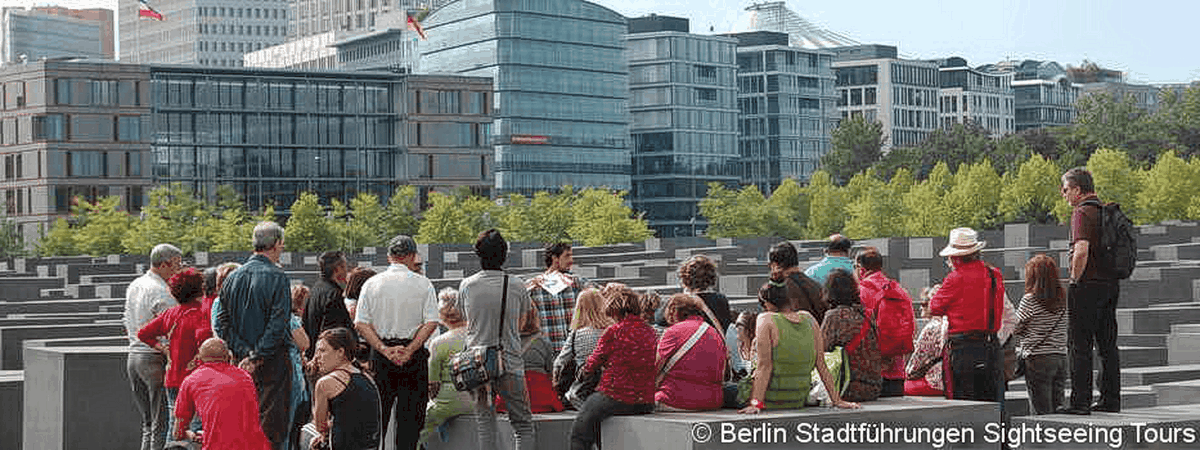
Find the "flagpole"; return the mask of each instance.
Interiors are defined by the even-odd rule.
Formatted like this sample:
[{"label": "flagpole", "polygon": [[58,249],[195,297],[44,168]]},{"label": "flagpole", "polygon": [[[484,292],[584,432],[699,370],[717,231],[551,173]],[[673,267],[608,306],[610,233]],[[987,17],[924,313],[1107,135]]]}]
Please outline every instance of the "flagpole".
[{"label": "flagpole", "polygon": [[135,50],[136,54],[135,63],[140,64],[141,57],[140,42],[140,25],[141,21],[140,10],[140,5],[138,5],[139,10],[137,13],[135,31]]}]

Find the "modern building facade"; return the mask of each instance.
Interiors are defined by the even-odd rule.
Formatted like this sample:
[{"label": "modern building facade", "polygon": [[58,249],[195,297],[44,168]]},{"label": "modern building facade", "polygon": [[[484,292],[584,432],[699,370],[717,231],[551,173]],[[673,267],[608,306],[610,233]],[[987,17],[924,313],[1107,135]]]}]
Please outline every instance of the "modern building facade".
[{"label": "modern building facade", "polygon": [[952,57],[939,62],[940,85],[939,114],[941,127],[948,129],[958,124],[974,123],[988,130],[991,137],[1000,137],[1014,132],[1014,94],[1012,84],[1013,74],[979,70],[969,67],[965,59]]},{"label": "modern building facade", "polygon": [[100,27],[100,46],[103,59],[115,60],[115,35],[114,20],[115,12],[110,9],[101,8],[79,9],[74,9],[57,6],[34,6],[31,10],[46,14],[71,17],[88,21],[99,23]]},{"label": "modern building facade", "polygon": [[162,21],[139,17],[139,1],[122,1],[119,8],[121,61],[125,63],[144,64],[186,64],[213,67],[242,67],[244,54],[286,42],[289,31],[291,14],[290,2],[283,0],[147,0],[152,7],[165,17]]},{"label": "modern building facade", "polygon": [[492,130],[495,147],[495,180],[498,193],[532,193],[541,190],[555,190],[566,184],[581,187],[601,186],[621,190],[630,190],[629,95],[629,76],[625,54],[626,18],[610,9],[581,0],[458,0],[434,10],[423,21],[428,40],[421,43],[420,72],[492,77],[495,84],[495,122]]},{"label": "modern building facade", "polygon": [[55,219],[68,215],[74,197],[93,201],[99,197],[119,196],[125,210],[135,213],[141,209],[144,197],[152,182],[150,167],[150,93],[149,70],[145,67],[98,61],[71,62],[48,61],[6,66],[0,72],[0,86],[3,90],[3,108],[0,112],[0,152],[5,168],[0,184],[4,214],[14,220],[28,242],[36,241]]},{"label": "modern building facade", "polygon": [[336,33],[331,31],[325,33],[309,36],[247,53],[243,57],[243,67],[308,70],[329,70],[336,69],[338,65],[336,48],[332,46],[336,39]]},{"label": "modern building facade", "polygon": [[1080,97],[1102,94],[1108,95],[1119,101],[1132,100],[1135,106],[1148,112],[1153,113],[1158,110],[1160,101],[1160,89],[1153,85],[1111,81],[1103,81],[1105,82],[1086,83],[1081,86]]},{"label": "modern building facade", "polygon": [[627,39],[630,76],[631,133],[633,142],[632,204],[635,210],[645,212],[645,217],[658,237],[692,236],[700,234],[707,228],[707,220],[699,214],[698,204],[707,194],[707,183],[714,182],[731,187],[738,185],[737,74],[737,40],[732,38],[690,34],[688,19],[658,16],[630,19]]},{"label": "modern building facade", "polygon": [[1033,129],[1067,126],[1074,123],[1076,113],[1075,104],[1080,93],[1080,86],[1071,82],[1062,66],[1052,61],[1022,60],[1024,61],[1004,61],[979,67],[981,71],[995,73],[1011,73],[1013,77],[1012,85],[1014,98],[1014,131],[1018,132]]},{"label": "modern building facade", "polygon": [[435,76],[408,78],[390,73],[300,71],[260,69],[201,69],[179,66],[151,66],[154,179],[160,183],[180,182],[211,197],[219,185],[231,185],[244,196],[251,210],[271,203],[284,214],[301,191],[314,191],[324,200],[336,198],[345,202],[361,191],[388,198],[398,184],[416,181],[425,195],[432,189],[446,190],[465,185],[482,192],[491,187],[489,145],[483,137],[491,118],[485,105],[490,89],[490,79]]},{"label": "modern building facade", "polygon": [[454,0],[292,0],[293,15],[296,19],[292,40],[335,31],[339,36],[405,26],[406,14],[410,14],[416,19],[421,19],[430,12]]},{"label": "modern building facade", "polygon": [[335,49],[336,65],[340,70],[357,70],[386,71],[400,73],[414,73],[418,71],[420,55],[418,51],[419,39],[416,32],[400,28],[388,28],[359,34],[345,38],[331,44],[331,48]]},{"label": "modern building facade", "polygon": [[906,147],[921,144],[939,125],[939,97],[940,79],[937,62],[900,59],[895,46],[877,45],[862,45],[831,49],[837,55],[833,64],[837,85],[836,102],[841,118],[862,117],[869,121],[876,121],[882,124],[885,151],[898,147]]},{"label": "modern building facade", "polygon": [[82,10],[41,7],[26,9],[14,7],[5,7],[0,12],[0,65],[32,62],[44,59],[69,57],[99,59],[112,59],[112,12],[104,9]]},{"label": "modern building facade", "polygon": [[787,177],[803,182],[819,167],[820,159],[831,149],[830,134],[838,120],[835,91],[835,77],[832,65],[834,54],[828,51],[803,49],[788,46],[788,34],[778,32],[759,31],[730,35],[737,39],[738,93],[739,166],[741,183],[755,185],[767,196]]}]

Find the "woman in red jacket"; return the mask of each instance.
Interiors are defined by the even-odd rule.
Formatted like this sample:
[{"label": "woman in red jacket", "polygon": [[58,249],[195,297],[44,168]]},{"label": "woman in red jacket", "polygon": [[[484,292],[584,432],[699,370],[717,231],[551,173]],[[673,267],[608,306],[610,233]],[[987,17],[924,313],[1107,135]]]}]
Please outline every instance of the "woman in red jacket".
[{"label": "woman in red jacket", "polygon": [[190,267],[170,278],[168,282],[171,293],[180,304],[167,310],[146,324],[138,333],[138,339],[168,356],[168,365],[164,379],[171,421],[169,429],[175,430],[174,404],[184,378],[194,369],[193,361],[202,342],[212,336],[212,331],[209,318],[205,313],[201,300],[203,293],[203,275]]}]

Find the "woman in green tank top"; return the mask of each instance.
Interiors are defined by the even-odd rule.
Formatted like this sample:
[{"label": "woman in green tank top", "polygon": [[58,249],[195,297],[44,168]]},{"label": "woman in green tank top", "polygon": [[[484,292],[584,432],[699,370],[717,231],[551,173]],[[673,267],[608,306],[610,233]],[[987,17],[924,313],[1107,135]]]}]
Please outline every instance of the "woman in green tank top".
[{"label": "woman in green tank top", "polygon": [[[823,337],[816,320],[809,312],[792,310],[792,303],[787,297],[786,283],[783,278],[773,278],[759,290],[759,301],[765,312],[757,317],[755,345],[757,362],[749,405],[739,411],[743,413],[755,414],[765,409],[798,409],[803,407],[810,391],[811,372],[815,365],[823,383],[830,386],[832,379],[824,362]],[[840,408],[860,408],[859,404],[842,400],[835,389],[830,394],[833,405]]]}]

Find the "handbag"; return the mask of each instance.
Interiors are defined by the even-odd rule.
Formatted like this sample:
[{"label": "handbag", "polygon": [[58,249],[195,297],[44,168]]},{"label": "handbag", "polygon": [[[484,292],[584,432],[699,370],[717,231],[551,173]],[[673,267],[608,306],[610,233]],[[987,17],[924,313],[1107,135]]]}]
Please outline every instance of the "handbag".
[{"label": "handbag", "polygon": [[561,396],[565,396],[576,379],[577,365],[575,359],[575,330],[568,335],[568,345],[570,346],[571,356],[564,364],[555,368],[555,372],[553,375],[554,390]]},{"label": "handbag", "polygon": [[1028,348],[1024,348],[1019,352],[1014,372],[1017,377],[1020,377],[1024,375],[1026,371],[1026,359],[1028,356],[1027,352],[1033,348],[1039,347],[1045,343],[1058,327],[1066,313],[1066,308],[1063,308],[1060,312],[1059,316],[1049,332],[1035,345]]},{"label": "handbag", "polygon": [[[845,395],[848,389],[851,376],[849,362],[849,353],[857,350],[862,341],[873,326],[872,317],[864,312],[863,317],[864,322],[859,331],[845,346],[836,346],[832,351],[823,353],[825,364],[840,396]],[[809,403],[818,404],[828,404],[830,399],[827,388],[823,383],[815,366],[810,375],[811,379],[810,384]]]},{"label": "handbag", "polygon": [[503,337],[504,321],[509,281],[509,277],[505,272],[503,284],[501,311],[497,345],[487,346],[471,346],[456,354],[449,361],[449,367],[452,380],[457,391],[472,391],[488,384],[495,380],[504,373],[503,360]]},{"label": "handbag", "polygon": [[569,402],[575,405],[582,405],[585,400],[595,392],[601,380],[602,371],[596,370],[590,373],[586,373],[579,369],[575,381],[565,395]]},{"label": "handbag", "polygon": [[[1015,343],[1014,336],[1010,335],[1008,338],[1000,347],[1002,359],[1002,374],[1005,382],[1014,380],[1019,376],[1017,373],[1018,360]],[[995,295],[997,283],[994,267],[986,266],[990,280],[990,287],[988,293],[988,301],[990,302]],[[989,305],[987,309],[989,330],[995,319],[995,313],[994,308]],[[1008,304],[1007,299],[1002,297],[1002,308]],[[998,331],[1001,326],[997,326]]]}]

